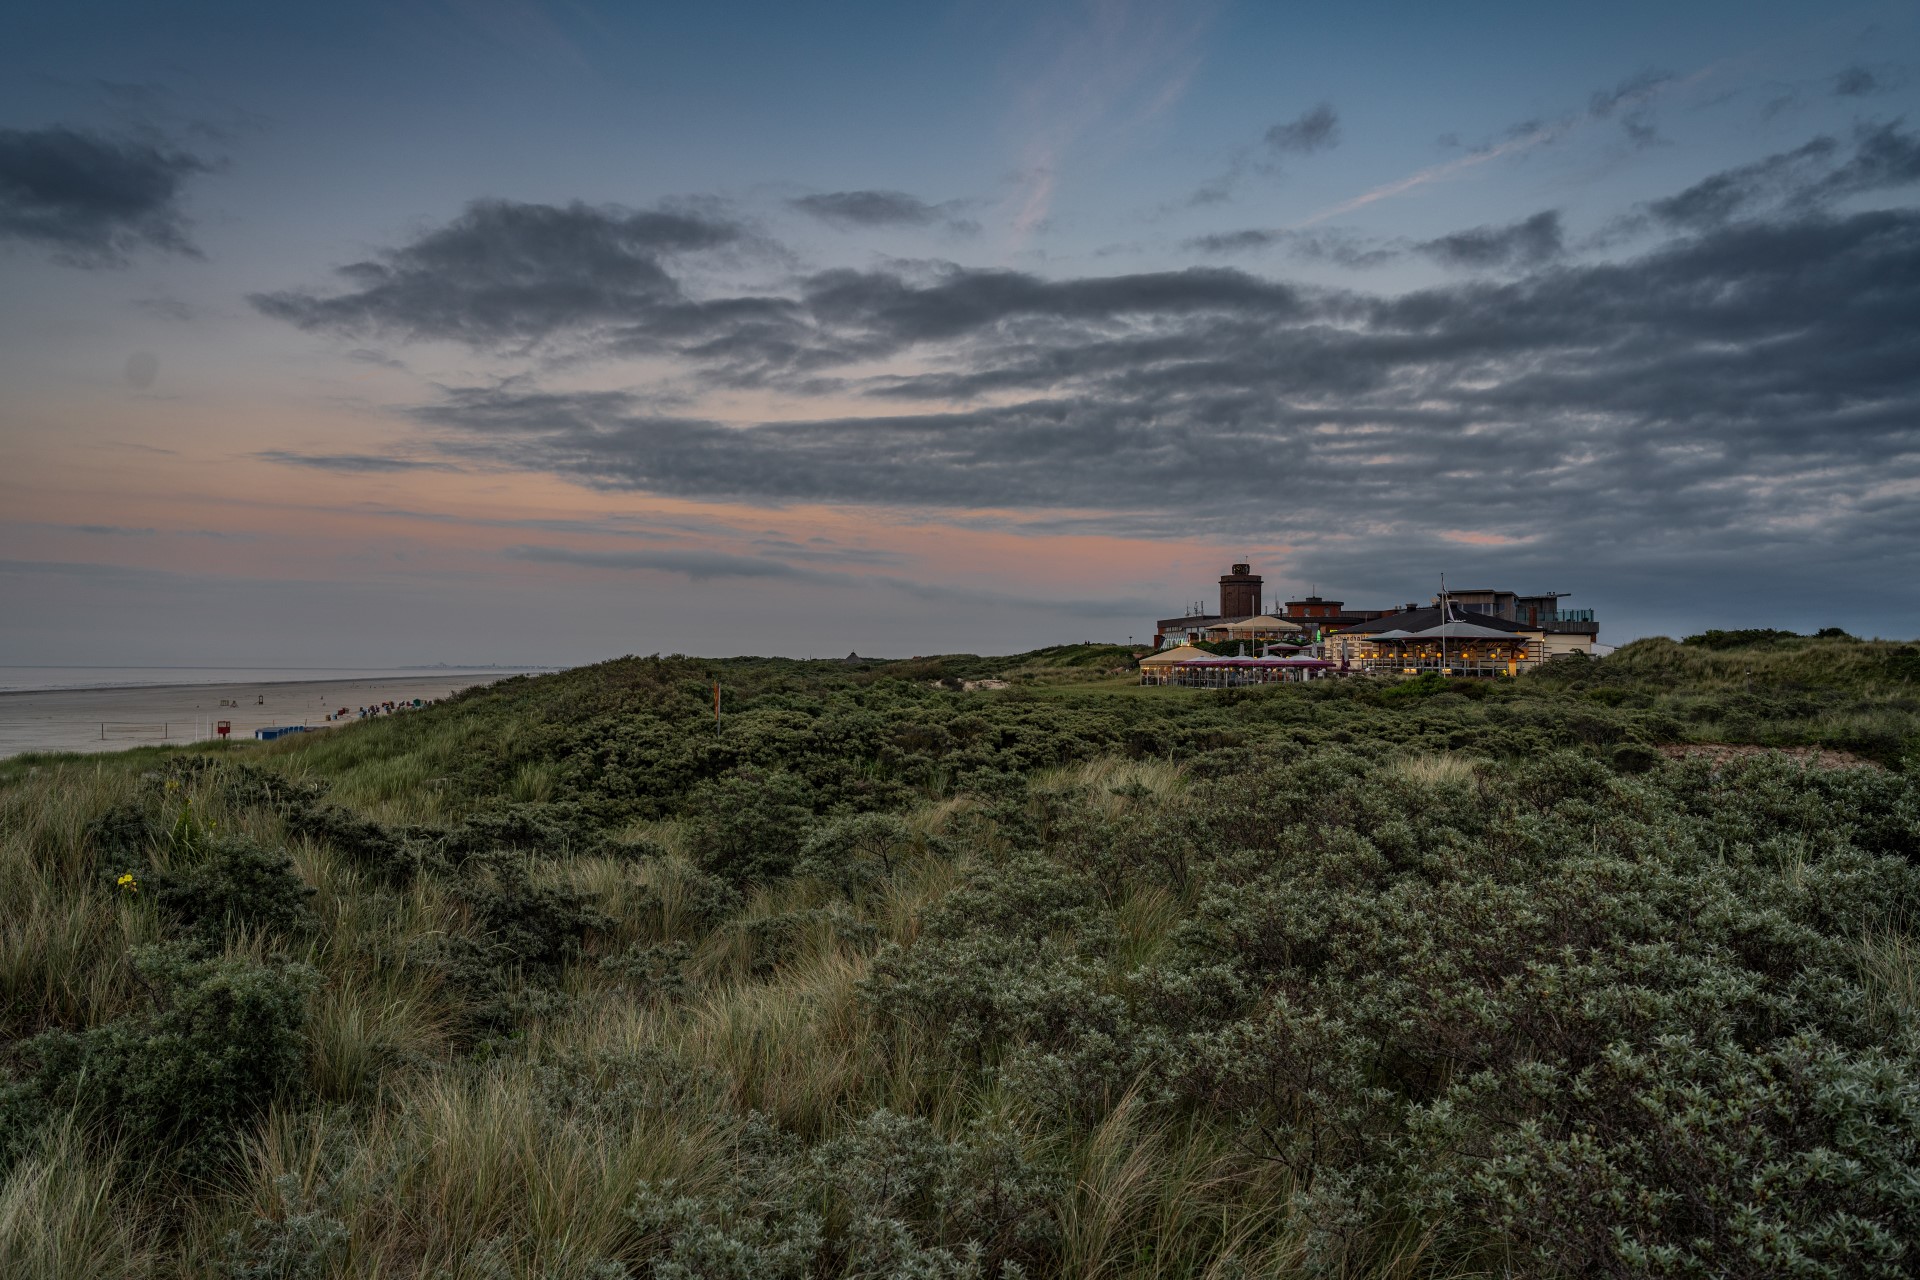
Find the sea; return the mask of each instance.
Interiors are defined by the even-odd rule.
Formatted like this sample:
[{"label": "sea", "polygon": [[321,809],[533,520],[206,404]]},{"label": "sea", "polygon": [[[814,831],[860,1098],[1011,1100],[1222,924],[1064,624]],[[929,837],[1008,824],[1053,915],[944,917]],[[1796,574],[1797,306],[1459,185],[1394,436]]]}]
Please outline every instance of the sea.
[{"label": "sea", "polygon": [[549,666],[452,666],[441,664],[427,666],[374,668],[312,667],[148,666],[45,666],[0,664],[0,692],[152,687],[156,686],[250,684],[455,676],[490,676],[498,679],[519,674],[535,674],[563,669]]}]

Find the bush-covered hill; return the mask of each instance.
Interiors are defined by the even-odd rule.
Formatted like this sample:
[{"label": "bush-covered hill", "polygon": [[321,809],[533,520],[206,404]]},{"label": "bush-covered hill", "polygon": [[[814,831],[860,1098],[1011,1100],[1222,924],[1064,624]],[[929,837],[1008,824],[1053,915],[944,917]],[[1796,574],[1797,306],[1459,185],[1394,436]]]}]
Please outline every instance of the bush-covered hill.
[{"label": "bush-covered hill", "polygon": [[[1127,649],[1086,644],[1015,657],[811,662],[634,658],[472,692],[429,709],[264,747],[9,762],[0,773],[0,1275],[309,1276],[1907,1276],[1920,1269],[1920,865],[1920,678],[1911,646],[1768,636],[1740,645],[1647,641],[1510,682],[1344,681],[1220,694],[1132,685]],[[1829,748],[1830,769],[1771,752],[1670,759],[1686,743]]]}]

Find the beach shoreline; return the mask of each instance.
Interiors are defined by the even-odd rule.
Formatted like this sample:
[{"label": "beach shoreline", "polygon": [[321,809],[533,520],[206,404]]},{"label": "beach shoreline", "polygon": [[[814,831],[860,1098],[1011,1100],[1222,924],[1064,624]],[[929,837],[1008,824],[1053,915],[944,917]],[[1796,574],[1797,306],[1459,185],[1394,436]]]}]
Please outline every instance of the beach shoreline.
[{"label": "beach shoreline", "polygon": [[[201,682],[0,690],[0,759],[34,752],[107,752],[151,745],[187,745],[218,740],[216,725],[225,719],[232,740],[251,740],[256,729],[295,725],[327,730],[357,720],[362,706],[436,701],[524,673],[503,671],[496,673],[425,673],[338,679]],[[339,720],[326,719],[344,708],[347,714]]]}]

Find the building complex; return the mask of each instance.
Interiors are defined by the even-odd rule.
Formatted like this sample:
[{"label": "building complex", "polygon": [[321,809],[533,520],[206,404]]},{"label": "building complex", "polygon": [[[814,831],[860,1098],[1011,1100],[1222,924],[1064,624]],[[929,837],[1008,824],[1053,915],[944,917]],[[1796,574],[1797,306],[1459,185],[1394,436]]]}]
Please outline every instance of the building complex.
[{"label": "building complex", "polygon": [[[1154,656],[1143,663],[1143,678],[1175,683],[1234,683],[1249,679],[1302,678],[1323,672],[1441,673],[1451,675],[1512,675],[1557,656],[1596,651],[1599,627],[1593,610],[1561,608],[1564,592],[1528,594],[1489,589],[1445,590],[1423,605],[1415,601],[1380,609],[1352,609],[1343,601],[1316,594],[1272,603],[1263,594],[1263,579],[1243,562],[1219,579],[1219,610],[1211,613],[1193,607],[1185,616],[1157,620]],[[1247,669],[1221,666],[1226,659],[1194,649],[1168,649],[1210,641],[1242,642],[1234,660]]]}]

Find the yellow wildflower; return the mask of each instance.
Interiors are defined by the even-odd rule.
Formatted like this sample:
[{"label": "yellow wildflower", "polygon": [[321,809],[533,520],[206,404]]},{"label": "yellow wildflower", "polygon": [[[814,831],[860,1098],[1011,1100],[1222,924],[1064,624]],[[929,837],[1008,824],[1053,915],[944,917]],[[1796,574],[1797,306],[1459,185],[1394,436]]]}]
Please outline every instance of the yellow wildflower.
[{"label": "yellow wildflower", "polygon": [[137,892],[139,887],[135,875],[131,872],[127,872],[120,875],[116,882],[118,887],[129,892]]}]

